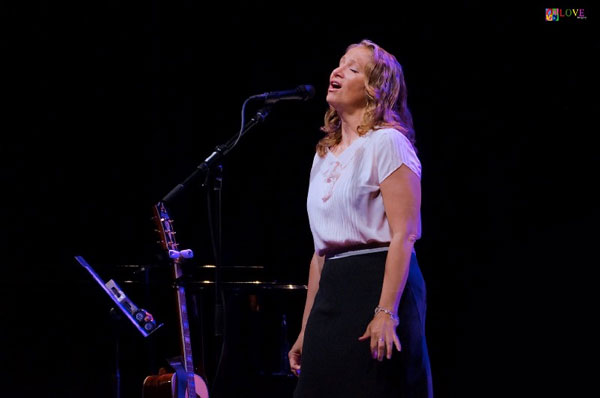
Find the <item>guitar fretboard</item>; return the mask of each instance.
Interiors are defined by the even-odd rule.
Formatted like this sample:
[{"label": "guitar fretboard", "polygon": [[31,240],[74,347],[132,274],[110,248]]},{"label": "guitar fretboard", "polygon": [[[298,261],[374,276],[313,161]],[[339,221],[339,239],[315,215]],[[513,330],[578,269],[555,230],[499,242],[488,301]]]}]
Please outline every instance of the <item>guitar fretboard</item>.
[{"label": "guitar fretboard", "polygon": [[[180,339],[182,347],[181,347],[184,358],[188,382],[188,398],[196,398],[195,389],[194,371],[192,351],[191,341],[187,311],[186,295],[184,287],[180,286],[177,290],[177,297],[179,313],[180,329],[181,334]],[[181,272],[179,263],[175,265],[177,271]]]}]

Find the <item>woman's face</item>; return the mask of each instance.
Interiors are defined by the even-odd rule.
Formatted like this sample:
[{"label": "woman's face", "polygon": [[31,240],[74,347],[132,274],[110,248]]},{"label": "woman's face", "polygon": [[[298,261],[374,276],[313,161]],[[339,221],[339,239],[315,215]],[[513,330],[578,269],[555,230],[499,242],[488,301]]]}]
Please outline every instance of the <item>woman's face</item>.
[{"label": "woman's face", "polygon": [[331,106],[339,112],[351,112],[366,106],[366,90],[365,92],[367,78],[366,73],[366,67],[372,60],[372,51],[363,45],[349,49],[341,59],[338,67],[332,71],[330,78],[330,83],[326,99]]}]

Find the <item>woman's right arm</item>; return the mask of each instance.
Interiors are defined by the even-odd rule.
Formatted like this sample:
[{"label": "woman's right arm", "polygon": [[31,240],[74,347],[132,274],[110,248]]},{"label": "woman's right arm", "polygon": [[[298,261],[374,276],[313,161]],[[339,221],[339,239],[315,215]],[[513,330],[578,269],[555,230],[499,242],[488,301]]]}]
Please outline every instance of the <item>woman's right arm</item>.
[{"label": "woman's right arm", "polygon": [[304,334],[306,323],[314,302],[314,299],[318,290],[319,286],[320,277],[324,262],[324,256],[318,256],[315,251],[311,260],[310,264],[308,284],[308,288],[305,306],[302,321],[301,334]]},{"label": "woman's right arm", "polygon": [[304,310],[301,329],[298,338],[292,347],[288,355],[289,357],[291,370],[298,376],[301,366],[301,359],[304,334],[307,321],[312,308],[317,291],[318,291],[320,278],[324,262],[324,256],[318,256],[315,251],[310,263],[307,295]]}]

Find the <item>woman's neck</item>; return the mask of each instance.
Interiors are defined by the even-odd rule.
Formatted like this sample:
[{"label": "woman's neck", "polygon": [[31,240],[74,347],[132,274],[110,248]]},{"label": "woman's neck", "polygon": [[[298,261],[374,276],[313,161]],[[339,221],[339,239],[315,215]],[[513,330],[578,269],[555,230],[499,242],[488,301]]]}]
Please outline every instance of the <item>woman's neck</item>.
[{"label": "woman's neck", "polygon": [[358,128],[363,120],[364,110],[361,110],[348,114],[347,113],[339,115],[340,119],[342,123],[341,128],[342,135],[341,140],[338,146],[343,149],[348,147],[355,139],[359,137]]}]

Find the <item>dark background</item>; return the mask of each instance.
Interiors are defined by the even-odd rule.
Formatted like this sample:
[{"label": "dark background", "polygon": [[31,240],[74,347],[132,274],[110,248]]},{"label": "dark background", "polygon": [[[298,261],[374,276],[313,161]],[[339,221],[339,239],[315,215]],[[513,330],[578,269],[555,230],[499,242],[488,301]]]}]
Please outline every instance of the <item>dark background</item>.
[{"label": "dark background", "polygon": [[[215,148],[239,131],[241,104],[250,95],[312,83],[318,93],[310,102],[279,102],[265,123],[249,132],[225,160],[223,194],[223,265],[264,266],[260,277],[271,282],[305,284],[313,247],[305,209],[308,174],[324,113],[328,76],[349,44],[369,38],[397,56],[405,72],[423,171],[423,237],[416,246],[428,289],[428,336],[436,397],[531,396],[554,393],[576,396],[583,392],[591,327],[598,207],[595,199],[596,169],[598,38],[597,10],[582,3],[483,6],[467,1],[443,6],[387,3],[309,7],[293,4],[275,6],[264,2],[212,5],[186,2],[108,2],[94,4],[35,2],[18,8],[2,6],[2,33],[4,114],[1,140],[3,248],[1,283],[2,317],[0,358],[7,396],[112,397],[115,365],[114,336],[121,335],[122,396],[139,396],[144,376],[155,373],[166,355],[174,355],[171,293],[158,265],[151,273],[153,290],[144,290],[140,284],[122,284],[133,300],[167,324],[146,341],[126,324],[116,327],[107,314],[111,304],[72,257],[81,254],[107,278],[140,279],[123,271],[123,265],[157,265],[160,253],[151,219],[153,205],[194,170]],[[213,264],[205,192],[197,179],[170,207],[181,245],[195,250],[194,265]],[[260,292],[267,312],[256,328],[237,328],[234,341],[243,349],[253,336],[262,341],[277,335],[279,316],[287,313],[290,344],[296,338],[303,302],[297,292]],[[587,20],[544,21],[544,7],[584,7]],[[227,358],[229,384],[249,382],[248,374],[232,364],[245,362],[232,351]],[[271,385],[281,382],[289,390],[294,379],[254,385],[252,394],[280,396]],[[205,292],[195,317],[210,312],[210,292]],[[206,352],[208,381],[212,381],[214,358]],[[238,292],[240,317],[246,292]],[[257,109],[249,104],[247,116]]]}]

